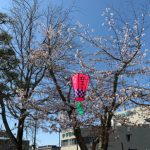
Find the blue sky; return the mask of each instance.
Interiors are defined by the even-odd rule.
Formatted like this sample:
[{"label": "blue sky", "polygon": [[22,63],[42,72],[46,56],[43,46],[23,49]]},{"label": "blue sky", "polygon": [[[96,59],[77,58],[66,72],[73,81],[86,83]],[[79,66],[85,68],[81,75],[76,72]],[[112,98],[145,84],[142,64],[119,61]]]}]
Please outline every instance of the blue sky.
[{"label": "blue sky", "polygon": [[[126,0],[74,0],[76,1],[72,0],[45,0],[44,4],[47,2],[45,1],[50,1],[52,3],[57,4],[61,4],[65,7],[67,8],[71,6],[72,6],[73,1],[76,7],[76,11],[73,14],[73,19],[75,22],[78,21],[85,25],[89,24],[91,28],[95,29],[98,32],[102,32],[102,29],[101,25],[103,21],[102,20],[101,14],[103,10],[107,7],[115,7],[121,6],[122,1],[123,2],[126,2]],[[38,130],[37,141],[37,142],[39,146],[44,145],[58,145],[59,141],[59,139],[58,134],[52,133],[54,134],[44,133]],[[7,12],[8,7],[11,2],[11,0],[0,0],[0,11],[5,12]]]}]

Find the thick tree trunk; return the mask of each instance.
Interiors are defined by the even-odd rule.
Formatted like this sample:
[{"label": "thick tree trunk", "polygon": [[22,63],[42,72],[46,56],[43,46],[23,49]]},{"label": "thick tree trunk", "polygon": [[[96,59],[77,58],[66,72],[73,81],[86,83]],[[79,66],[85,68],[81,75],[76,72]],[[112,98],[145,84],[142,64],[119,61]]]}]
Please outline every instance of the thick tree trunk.
[{"label": "thick tree trunk", "polygon": [[104,131],[101,143],[101,150],[107,150],[108,148],[109,136],[109,132],[106,128],[105,131]]},{"label": "thick tree trunk", "polygon": [[8,124],[6,116],[5,105],[3,99],[4,98],[0,98],[0,103],[2,112],[1,116],[2,114],[2,118],[6,131],[6,132],[8,135],[12,143],[16,148],[16,149],[20,150],[18,148],[18,143],[11,130]]},{"label": "thick tree trunk", "polygon": [[80,127],[73,127],[75,138],[76,136],[77,142],[79,145],[81,150],[88,150],[88,149],[84,140],[84,139],[81,134],[81,131]]},{"label": "thick tree trunk", "polygon": [[108,113],[107,114],[106,116],[105,114],[105,118],[102,122],[101,136],[100,140],[101,138],[101,150],[107,150],[108,149],[109,137],[111,128],[111,124],[112,114]]},{"label": "thick tree trunk", "polygon": [[96,144],[95,144],[93,145],[92,146],[92,150],[96,150]]},{"label": "thick tree trunk", "polygon": [[22,117],[20,117],[18,125],[18,129],[17,138],[14,136],[9,126],[6,115],[5,106],[3,99],[3,97],[0,97],[0,104],[2,112],[2,114],[1,112],[3,122],[6,130],[6,132],[8,135],[8,136],[10,139],[13,145],[15,146],[16,150],[22,150],[22,146],[23,132],[24,126],[25,116],[24,114],[26,110],[22,110]]},{"label": "thick tree trunk", "polygon": [[22,150],[23,138],[24,122],[25,122],[25,114],[23,114],[27,111],[26,110],[22,110],[21,114],[22,114],[19,120],[18,125],[18,131],[17,136],[18,146],[18,150]]},{"label": "thick tree trunk", "polygon": [[99,142],[99,138],[97,136],[97,138],[93,140],[92,146],[92,150],[96,150],[97,145]]}]

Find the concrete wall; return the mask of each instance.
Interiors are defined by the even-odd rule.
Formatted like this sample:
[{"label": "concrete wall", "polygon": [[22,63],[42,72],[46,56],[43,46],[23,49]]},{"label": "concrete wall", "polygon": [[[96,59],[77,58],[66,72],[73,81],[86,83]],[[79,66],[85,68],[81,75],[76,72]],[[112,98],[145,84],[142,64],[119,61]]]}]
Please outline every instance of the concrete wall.
[{"label": "concrete wall", "polygon": [[[16,150],[14,146],[9,139],[0,139],[0,150]],[[29,150],[29,141],[23,141],[23,150]]]},{"label": "concrete wall", "polygon": [[[130,126],[126,127],[120,126],[115,128],[111,134],[110,139],[109,146],[108,150],[150,150],[150,127],[147,125],[140,127],[134,127]],[[62,146],[61,150],[77,150],[77,144],[69,146]],[[74,136],[65,138],[66,139],[71,139],[73,137],[74,139]],[[89,144],[88,146],[89,150],[91,149]],[[79,146],[78,145],[78,150],[80,150]],[[86,133],[87,136],[88,132],[88,130]]]},{"label": "concrete wall", "polygon": [[[111,134],[109,145],[109,149],[107,150],[127,150],[131,149],[138,150],[150,150],[150,127],[148,126],[144,127],[117,127],[117,128],[112,135]],[[130,136],[130,140],[129,138]]]}]

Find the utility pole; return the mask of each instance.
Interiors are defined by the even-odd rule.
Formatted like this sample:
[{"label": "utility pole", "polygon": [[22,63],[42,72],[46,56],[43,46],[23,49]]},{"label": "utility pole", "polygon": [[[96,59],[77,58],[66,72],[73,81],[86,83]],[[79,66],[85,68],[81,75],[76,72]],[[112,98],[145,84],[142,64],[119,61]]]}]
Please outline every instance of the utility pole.
[{"label": "utility pole", "polygon": [[59,150],[61,150],[61,141],[60,137],[61,129],[59,129]]},{"label": "utility pole", "polygon": [[34,139],[33,146],[33,150],[36,150],[36,140],[37,128],[37,118],[35,118],[34,131]]}]

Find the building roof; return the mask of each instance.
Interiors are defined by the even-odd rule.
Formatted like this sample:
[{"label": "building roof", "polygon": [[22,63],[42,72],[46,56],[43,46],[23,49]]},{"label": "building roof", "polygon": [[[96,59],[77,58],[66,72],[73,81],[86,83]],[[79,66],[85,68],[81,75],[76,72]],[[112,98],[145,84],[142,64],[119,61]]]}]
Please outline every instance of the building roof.
[{"label": "building roof", "polygon": [[135,125],[141,125],[145,124],[149,125],[150,123],[150,107],[146,106],[148,107],[144,107],[140,106],[142,107],[137,107],[132,109],[119,112],[116,113],[113,119],[117,124],[118,126],[120,122],[120,124]]},{"label": "building roof", "polygon": [[58,146],[54,145],[45,145],[43,146],[38,146],[38,149],[49,148],[60,148]]}]

